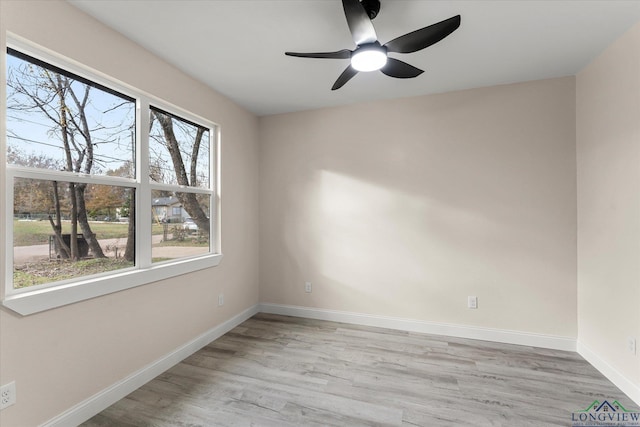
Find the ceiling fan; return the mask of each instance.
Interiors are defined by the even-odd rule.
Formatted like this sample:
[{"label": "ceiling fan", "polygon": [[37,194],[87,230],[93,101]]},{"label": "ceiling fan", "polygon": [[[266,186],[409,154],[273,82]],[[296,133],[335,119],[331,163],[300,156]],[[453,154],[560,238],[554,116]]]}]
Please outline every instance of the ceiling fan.
[{"label": "ceiling fan", "polygon": [[365,72],[379,70],[390,77],[401,78],[411,78],[419,76],[424,71],[402,61],[388,56],[388,53],[412,53],[433,45],[448,36],[460,26],[461,17],[458,15],[396,38],[383,45],[379,43],[372,21],[377,15],[380,9],[380,0],[342,0],[343,7],[349,29],[357,48],[353,51],[346,49],[333,52],[304,53],[292,52],[284,52],[289,56],[311,58],[349,59],[351,63],[338,78],[332,87],[332,90],[339,89],[360,71]]}]

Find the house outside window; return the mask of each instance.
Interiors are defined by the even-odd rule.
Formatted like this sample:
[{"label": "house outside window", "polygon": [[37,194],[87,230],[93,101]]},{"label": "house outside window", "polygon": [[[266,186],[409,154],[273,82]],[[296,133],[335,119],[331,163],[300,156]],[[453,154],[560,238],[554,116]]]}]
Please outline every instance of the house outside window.
[{"label": "house outside window", "polygon": [[[22,313],[35,312],[47,305],[42,290],[66,296],[59,305],[216,265],[220,261],[217,180],[219,128],[213,123],[119,83],[99,77],[91,71],[68,65],[65,61],[17,42],[7,50],[3,149],[6,161],[3,167],[9,188],[6,194],[7,215],[5,240],[6,256],[4,262],[5,284],[3,304]],[[90,285],[94,291],[79,290]]]}]

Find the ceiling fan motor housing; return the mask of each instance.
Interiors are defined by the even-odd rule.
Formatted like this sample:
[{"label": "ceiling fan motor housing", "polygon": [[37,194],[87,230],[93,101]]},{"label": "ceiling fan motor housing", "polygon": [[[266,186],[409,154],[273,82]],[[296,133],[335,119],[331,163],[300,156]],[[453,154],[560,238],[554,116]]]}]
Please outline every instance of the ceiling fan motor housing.
[{"label": "ceiling fan motor housing", "polygon": [[381,5],[379,0],[362,0],[361,3],[370,19],[373,20],[378,14],[380,10]]}]

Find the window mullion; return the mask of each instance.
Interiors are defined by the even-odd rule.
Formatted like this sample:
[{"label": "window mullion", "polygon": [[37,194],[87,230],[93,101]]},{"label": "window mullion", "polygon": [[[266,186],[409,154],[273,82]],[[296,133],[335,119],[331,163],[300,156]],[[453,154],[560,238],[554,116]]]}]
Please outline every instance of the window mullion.
[{"label": "window mullion", "polygon": [[[6,196],[0,196],[0,210],[4,209],[5,219],[4,240],[0,240],[5,245],[0,244],[0,280],[4,280],[4,289],[0,288],[0,297],[4,299],[12,291],[13,277],[13,225],[12,221],[13,215],[13,198],[12,179],[6,172],[6,142],[1,142],[0,145],[0,188],[6,188]],[[0,55],[0,87],[6,88],[6,71],[6,55]],[[6,141],[6,108],[2,107],[0,110],[0,138]]]},{"label": "window mullion", "polygon": [[126,187],[130,188],[139,186],[137,180],[119,177],[82,174],[63,171],[56,171],[41,169],[18,167],[12,165],[8,165],[6,170],[11,172],[14,177],[28,178],[33,179],[49,181],[59,181],[79,183],[96,184],[115,186]]},{"label": "window mullion", "polygon": [[9,295],[13,290],[14,253],[13,224],[13,209],[14,191],[13,184],[15,178],[11,170],[6,170],[6,191],[5,195],[6,205],[6,218],[4,234],[5,244],[5,255],[3,260],[5,267],[4,271],[5,275],[4,279],[5,287],[3,296]]},{"label": "window mullion", "polygon": [[150,188],[153,190],[160,190],[178,192],[183,192],[201,194],[213,194],[213,190],[207,188],[193,187],[184,186],[169,184],[156,183],[150,180]]},{"label": "window mullion", "polygon": [[211,139],[210,144],[211,148],[210,153],[210,172],[212,179],[211,188],[213,192],[211,203],[211,208],[213,213],[211,216],[211,240],[213,243],[211,247],[212,252],[217,253],[221,253],[221,223],[220,219],[221,211],[221,163],[221,132],[218,125],[210,136]]},{"label": "window mullion", "polygon": [[152,228],[150,206],[151,208],[151,193],[149,173],[149,128],[150,124],[149,103],[149,99],[145,97],[140,97],[137,109],[137,117],[136,124],[138,137],[136,154],[137,158],[137,178],[140,185],[140,190],[136,196],[136,265],[140,268],[147,268],[151,266],[152,252],[151,244],[152,242]]}]

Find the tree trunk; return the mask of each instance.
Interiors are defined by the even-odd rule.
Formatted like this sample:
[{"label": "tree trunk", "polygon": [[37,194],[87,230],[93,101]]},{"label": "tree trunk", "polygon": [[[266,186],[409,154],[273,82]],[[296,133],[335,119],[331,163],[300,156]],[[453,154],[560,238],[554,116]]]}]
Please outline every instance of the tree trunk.
[{"label": "tree trunk", "polygon": [[102,249],[96,237],[95,233],[93,233],[88,222],[85,201],[85,191],[87,183],[80,183],[75,186],[77,201],[77,218],[85,239],[87,242],[92,253],[95,258],[106,258]]},{"label": "tree trunk", "polygon": [[209,219],[197,200],[197,195],[193,193],[176,193],[176,197],[180,200],[184,208],[194,221],[198,225],[199,230],[204,231],[208,236],[210,228],[210,223]]},{"label": "tree trunk", "polygon": [[205,131],[203,128],[199,127],[196,134],[191,155],[190,176],[190,181],[192,186],[197,186],[197,161],[201,144],[202,138]]},{"label": "tree trunk", "polygon": [[80,259],[79,250],[77,243],[77,231],[78,227],[77,214],[77,201],[75,189],[75,184],[70,182],[68,185],[69,189],[69,192],[72,204],[71,215],[71,222],[70,245],[71,259],[76,260]]},{"label": "tree trunk", "polygon": [[135,207],[135,189],[130,189],[129,202],[129,219],[127,239],[126,247],[124,256],[125,260],[133,262],[135,261],[135,240],[136,236],[135,229],[135,216],[136,212]]},{"label": "tree trunk", "polygon": [[55,224],[50,214],[48,217],[49,221],[54,233],[55,241],[55,247],[56,253],[61,257],[66,259],[70,258],[71,252],[70,248],[64,241],[62,235],[60,200],[59,199],[58,185],[57,181],[52,181],[53,189],[53,195],[54,207],[56,216],[56,220]]},{"label": "tree trunk", "polygon": [[[57,75],[57,87],[54,82],[59,99],[60,117],[60,123],[61,133],[63,144],[65,149],[66,165],[66,170],[73,171],[73,162],[69,145],[69,134],[67,116],[68,109],[65,102],[64,97],[66,87],[59,75]],[[70,258],[77,261],[80,257],[79,250],[77,243],[77,201],[74,183],[69,182],[68,185],[71,202],[71,224],[70,249]]]}]

